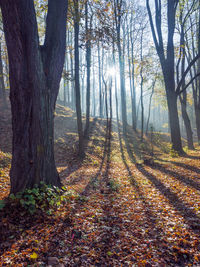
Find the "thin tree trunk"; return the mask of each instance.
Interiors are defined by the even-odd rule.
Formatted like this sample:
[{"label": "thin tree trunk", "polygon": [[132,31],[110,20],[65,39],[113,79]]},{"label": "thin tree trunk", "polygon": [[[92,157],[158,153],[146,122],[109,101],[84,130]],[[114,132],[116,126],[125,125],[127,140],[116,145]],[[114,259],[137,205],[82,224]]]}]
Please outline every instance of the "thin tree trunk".
[{"label": "thin tree trunk", "polygon": [[[73,57],[72,48],[70,50],[70,56],[71,72],[71,107],[74,111],[75,109],[75,104],[76,100],[75,97],[76,99],[75,94],[75,84],[74,69],[74,62]],[[71,43],[71,47],[72,47],[72,31],[71,30],[70,39]]]},{"label": "thin tree trunk", "polygon": [[151,112],[151,108],[152,98],[154,93],[155,83],[156,85],[156,81],[155,79],[152,86],[152,90],[149,101],[149,105],[148,114],[146,128],[146,134],[148,134],[149,123]]},{"label": "thin tree trunk", "polygon": [[78,134],[79,138],[79,156],[82,157],[84,156],[84,152],[83,135],[82,119],[81,104],[80,88],[79,75],[79,7],[78,0],[74,0],[75,15],[74,20],[74,48],[75,68],[75,85],[76,103],[77,123]]},{"label": "thin tree trunk", "polygon": [[126,135],[127,129],[127,116],[126,99],[125,80],[124,68],[124,64],[122,51],[121,44],[121,27],[122,9],[122,1],[114,1],[115,22],[116,24],[117,42],[118,53],[119,59],[120,78],[120,83],[121,101],[121,110],[122,118],[123,130],[123,134]]},{"label": "thin tree trunk", "polygon": [[140,80],[141,78],[140,85],[140,91],[141,107],[141,142],[143,142],[144,130],[144,111],[143,94],[143,84],[144,80],[143,75],[143,33],[144,29],[142,29],[141,36],[140,45],[141,43],[140,52],[140,65],[141,63],[140,72]]},{"label": "thin tree trunk", "polygon": [[89,131],[90,112],[90,79],[91,61],[91,46],[89,30],[88,25],[88,0],[86,0],[85,5],[85,21],[86,39],[86,56],[87,74],[87,83],[86,100],[86,120],[85,133],[84,133],[87,138]]},{"label": "thin tree trunk", "polygon": [[99,80],[99,115],[101,119],[103,117],[103,113],[102,100],[102,85],[101,80],[102,82],[101,77],[102,79],[101,72],[101,64],[102,66],[101,61],[100,52],[99,41],[98,44],[98,66],[99,72],[98,70]]}]

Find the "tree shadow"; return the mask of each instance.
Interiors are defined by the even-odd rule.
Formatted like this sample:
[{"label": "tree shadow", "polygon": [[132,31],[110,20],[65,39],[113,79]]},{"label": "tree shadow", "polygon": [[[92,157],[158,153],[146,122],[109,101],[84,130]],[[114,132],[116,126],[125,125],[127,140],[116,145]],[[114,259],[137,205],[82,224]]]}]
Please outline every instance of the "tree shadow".
[{"label": "tree shadow", "polygon": [[[103,157],[102,155],[101,163],[99,169],[94,177],[91,178],[90,181],[83,192],[82,191],[82,195],[86,196],[88,195],[90,190],[95,186],[93,186],[98,180],[98,179],[102,172],[103,167],[106,157],[108,158],[109,157],[108,154],[110,138],[109,133],[110,135],[109,123],[111,123],[112,122],[107,122],[106,129],[104,144]],[[110,168],[109,167],[108,162],[106,165],[106,168]],[[107,166],[108,164],[108,167]]]},{"label": "tree shadow", "polygon": [[[103,154],[102,160],[98,170],[95,176],[91,177],[91,178],[87,184],[84,189],[80,194],[81,197],[87,197],[87,198],[91,195],[94,190],[100,190],[100,185],[101,187],[102,182],[100,178],[107,182],[108,180],[110,166],[111,138],[111,122],[110,120],[107,124],[104,143]],[[101,259],[107,256],[104,254],[105,248],[105,246],[110,246],[109,245],[109,233],[105,232],[106,239],[106,243],[103,243],[103,240],[97,242],[106,245],[102,247],[102,250],[100,250],[100,246],[98,245],[98,253],[101,255],[99,261],[103,260]],[[73,221],[68,223],[68,220],[67,216],[64,220],[62,227],[61,225],[62,231],[63,231],[70,226],[74,227],[73,226]],[[76,203],[75,207],[73,209],[72,219],[74,215],[79,209],[80,209],[83,204],[81,201]],[[82,241],[82,237],[80,235],[80,238],[75,239],[73,242],[73,246],[80,245]],[[82,266],[83,263],[84,265],[84,260],[82,257],[78,257],[78,261],[75,266]],[[56,248],[56,244],[52,243],[51,244],[51,248],[52,252],[57,249]],[[106,214],[108,206],[105,206],[104,209],[105,214]],[[80,229],[78,231],[81,235],[84,230]],[[95,247],[95,243],[89,245]],[[71,252],[73,257],[73,247]],[[98,187],[96,187],[96,184],[98,184]],[[107,194],[103,195],[107,197]],[[65,222],[66,220],[67,224]]]},{"label": "tree shadow", "polygon": [[200,184],[190,179],[183,175],[181,175],[178,173],[168,169],[163,165],[156,162],[157,163],[152,164],[151,167],[152,169],[156,169],[160,171],[165,174],[168,174],[172,176],[176,179],[180,181],[188,186],[192,187],[197,190],[200,191]]},{"label": "tree shadow", "polygon": [[[59,175],[65,177],[65,179],[73,173],[75,172],[83,166],[83,161],[84,163],[85,158],[81,158],[77,156],[77,153],[71,153],[69,157],[67,158],[66,159],[66,164],[68,165],[64,170],[59,173]],[[84,146],[86,151],[87,151],[91,148],[88,147],[89,140],[93,134],[95,130],[96,126],[98,122],[97,119],[94,119],[90,127],[89,135],[87,139],[85,140],[84,141]],[[71,181],[66,181],[65,185],[66,184],[69,185],[73,185],[81,181],[81,177],[77,177]],[[62,164],[58,166],[60,167],[64,165]],[[63,181],[64,183],[64,179],[62,179]]]},{"label": "tree shadow", "polygon": [[[34,230],[41,224],[46,224],[50,225],[55,224],[54,219],[43,216],[40,213],[33,221],[33,217],[29,215],[24,217],[20,215],[21,214],[16,215],[16,211],[10,212],[11,207],[8,207],[0,212],[0,256],[12,249],[12,245],[20,240],[22,237],[21,231],[18,230],[23,228],[23,232],[30,230]],[[104,145],[104,155],[99,169],[95,177],[90,180],[83,191],[81,195],[90,195],[90,189],[92,188],[94,180],[96,180],[101,173],[102,168],[105,160],[107,141],[107,133],[106,135]],[[58,236],[60,232],[62,234],[65,229],[73,225],[72,220],[68,217],[62,219],[62,222],[57,229],[59,232],[54,232],[49,234],[49,239],[53,238],[53,235]],[[30,247],[30,242],[28,245],[26,240],[20,244],[19,248],[19,252],[24,250]],[[56,251],[57,245],[58,247],[58,242],[50,242],[49,244],[51,247],[51,252]],[[81,167],[82,161],[80,164],[76,166],[71,172],[75,172],[79,168]],[[78,203],[73,209],[72,214],[82,204],[78,202]],[[30,256],[26,263],[32,263]],[[44,253],[43,256],[46,257],[46,253]],[[73,183],[77,182],[75,179]],[[89,133],[92,134],[92,132]]]},{"label": "tree shadow", "polygon": [[[128,152],[130,160],[134,163],[137,169],[155,186],[156,190],[157,189],[168,199],[170,204],[179,212],[186,222],[191,229],[195,232],[199,233],[200,229],[200,220],[196,213],[193,212],[192,208],[187,206],[179,199],[177,195],[168,188],[154,175],[150,173],[146,170],[142,164],[135,164],[135,160],[132,154]],[[199,184],[189,180],[184,176],[183,175],[179,177],[178,174],[172,171],[167,170],[158,164],[156,163],[155,167],[154,164],[150,167],[155,168],[156,164],[159,168],[160,171],[160,167],[162,167],[161,171],[174,176],[186,184],[192,186],[196,189],[199,190]],[[126,145],[127,149],[129,147],[129,143],[127,143],[125,138]]]},{"label": "tree shadow", "polygon": [[164,162],[173,163],[171,164],[187,169],[185,170],[190,170],[197,173],[198,174],[200,174],[200,169],[194,166],[192,166],[188,164],[174,161],[168,160],[164,160],[159,158],[158,160]]},{"label": "tree shadow", "polygon": [[[159,238],[162,233],[162,229],[157,227],[156,224],[156,218],[157,218],[156,214],[152,213],[151,211],[151,207],[146,200],[145,196],[143,194],[137,181],[135,180],[133,175],[127,162],[125,157],[124,150],[122,143],[122,139],[120,131],[118,131],[120,147],[121,157],[124,164],[128,172],[131,184],[134,188],[140,200],[141,199],[143,203],[148,222],[150,221],[151,225],[152,231],[153,235],[154,235],[156,231],[157,235],[158,240]],[[124,140],[125,140],[126,147],[129,157],[134,164],[136,163],[136,159],[135,158],[131,152],[131,150],[128,145],[127,139],[125,136]]]},{"label": "tree shadow", "polygon": [[185,154],[183,157],[191,159],[200,159],[200,157],[198,156],[191,155]]},{"label": "tree shadow", "polygon": [[[200,229],[199,222],[200,224],[200,220],[198,216],[193,211],[191,208],[191,207],[186,206],[178,197],[177,195],[168,188],[159,180],[152,174],[145,170],[143,166],[139,164],[136,165],[137,168],[155,187],[157,189],[168,199],[170,204],[178,211],[185,220],[186,222],[194,232],[198,232],[199,234]],[[194,225],[194,221],[196,222]]]}]

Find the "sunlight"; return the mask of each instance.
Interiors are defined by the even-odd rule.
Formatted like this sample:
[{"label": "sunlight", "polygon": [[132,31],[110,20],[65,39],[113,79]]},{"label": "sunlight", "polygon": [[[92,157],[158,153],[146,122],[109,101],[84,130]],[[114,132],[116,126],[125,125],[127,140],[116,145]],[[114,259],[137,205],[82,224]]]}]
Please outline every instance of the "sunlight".
[{"label": "sunlight", "polygon": [[115,77],[116,73],[117,72],[115,67],[112,67],[108,68],[107,72],[107,76]]}]

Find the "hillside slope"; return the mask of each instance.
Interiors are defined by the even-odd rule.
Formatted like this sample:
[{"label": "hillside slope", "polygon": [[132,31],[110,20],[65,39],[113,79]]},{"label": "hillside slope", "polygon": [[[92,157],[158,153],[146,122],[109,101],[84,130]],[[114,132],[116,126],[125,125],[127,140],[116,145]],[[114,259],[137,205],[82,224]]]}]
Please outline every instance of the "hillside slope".
[{"label": "hillside slope", "polygon": [[[69,201],[51,216],[36,214],[33,222],[32,217],[8,207],[0,212],[0,266],[24,266],[38,264],[38,266],[46,266],[51,256],[62,266],[198,266],[200,260],[200,150],[189,151],[187,157],[176,157],[176,155],[163,153],[168,151],[168,143],[163,143],[159,136],[155,135],[153,150],[154,156],[152,160],[152,145],[147,138],[142,145],[139,140],[139,136],[130,129],[126,139],[122,136],[120,128],[115,121],[111,123],[98,119],[91,119],[90,139],[86,142],[86,156],[84,160],[79,160],[76,153],[77,139],[75,114],[69,109],[58,105],[55,120],[55,148],[57,167],[63,182],[66,186],[70,196]],[[8,173],[11,155],[5,153],[10,151],[5,149],[0,155],[0,170],[5,173],[5,177],[0,182],[9,180]],[[8,193],[9,187],[7,183],[1,183],[1,199]],[[8,126],[8,122],[3,122],[0,127]],[[9,145],[4,144],[5,148],[9,149]]]}]

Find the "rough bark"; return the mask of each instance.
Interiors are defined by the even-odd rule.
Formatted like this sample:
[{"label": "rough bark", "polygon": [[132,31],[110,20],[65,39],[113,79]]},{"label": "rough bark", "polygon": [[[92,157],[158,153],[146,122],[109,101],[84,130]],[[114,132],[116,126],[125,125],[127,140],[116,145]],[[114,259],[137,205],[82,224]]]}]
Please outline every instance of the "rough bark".
[{"label": "rough bark", "polygon": [[42,181],[48,184],[60,185],[60,181],[58,173],[56,169],[54,157],[54,134],[53,130],[54,124],[54,110],[64,63],[65,46],[67,0],[49,0],[48,5],[48,10],[45,41],[43,47],[39,47],[39,42],[36,18],[33,0],[0,0],[2,12],[5,36],[8,50],[10,79],[10,94],[12,117],[13,138],[12,145],[12,161],[10,174],[11,180],[11,192],[14,193],[21,191],[28,187],[32,187]]}]

